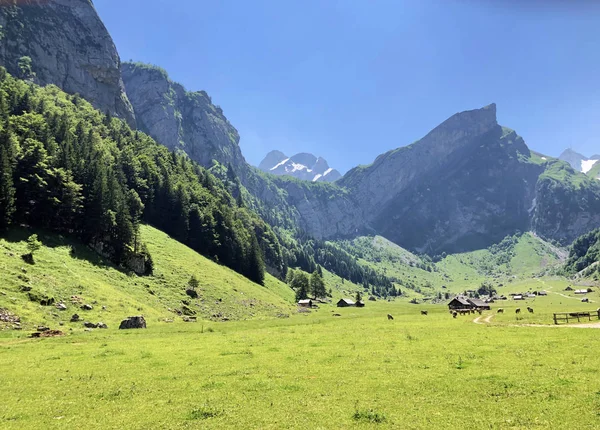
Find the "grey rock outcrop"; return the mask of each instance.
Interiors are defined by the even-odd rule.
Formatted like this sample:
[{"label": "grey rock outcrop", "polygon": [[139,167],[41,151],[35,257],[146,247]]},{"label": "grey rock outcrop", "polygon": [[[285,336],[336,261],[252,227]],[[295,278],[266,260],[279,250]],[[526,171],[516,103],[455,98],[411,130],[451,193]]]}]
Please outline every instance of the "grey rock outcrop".
[{"label": "grey rock outcrop", "polygon": [[213,160],[239,168],[246,164],[239,147],[239,134],[224,115],[221,108],[213,104],[207,93],[203,91],[193,92],[186,91],[183,86],[170,80],[166,72],[158,67],[135,63],[123,63],[122,74],[127,92],[135,111],[139,128],[147,133],[160,143],[172,150],[185,152],[189,157],[206,167],[210,167]]},{"label": "grey rock outcrop", "polygon": [[[31,80],[41,85],[54,84],[70,94],[78,93],[101,111],[107,111],[116,116],[124,119],[131,125],[135,125],[133,110],[125,93],[120,71],[120,59],[112,39],[98,15],[90,0],[20,0],[14,6],[0,6],[0,65],[4,66],[12,75]],[[29,57],[32,62],[22,61],[23,57]]]},{"label": "grey rock outcrop", "polygon": [[146,322],[143,316],[133,316],[123,320],[120,324],[119,329],[139,329],[146,328]]}]

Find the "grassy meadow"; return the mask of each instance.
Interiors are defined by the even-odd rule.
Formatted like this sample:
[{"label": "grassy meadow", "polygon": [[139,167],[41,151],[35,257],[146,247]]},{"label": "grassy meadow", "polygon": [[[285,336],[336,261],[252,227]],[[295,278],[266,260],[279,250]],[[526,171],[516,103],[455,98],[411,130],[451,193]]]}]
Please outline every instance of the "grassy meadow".
[{"label": "grassy meadow", "polygon": [[[491,312],[452,318],[445,304],[408,304],[410,296],[392,301],[368,301],[364,309],[324,306],[302,314],[295,308],[293,290],[269,275],[264,286],[256,285],[228,269],[202,257],[156,230],[145,226],[141,232],[152,253],[156,269],[153,277],[137,277],[115,268],[78,243],[39,231],[44,246],[35,254],[36,265],[27,265],[19,256],[26,252],[24,239],[32,232],[16,230],[0,241],[0,307],[20,316],[23,330],[13,330],[10,324],[0,325],[0,385],[5,393],[0,404],[0,429],[88,429],[303,428],[390,428],[425,429],[449,427],[464,429],[497,428],[596,428],[600,409],[600,383],[596,375],[600,364],[600,331],[592,328],[553,327],[552,312],[593,310],[600,306],[600,290],[586,294],[592,303],[585,303],[571,291],[564,291],[571,282],[560,277],[530,277],[546,264],[550,253],[531,235],[520,240],[502,276],[494,279],[500,294],[545,290],[549,294],[517,302],[510,300],[494,303]],[[389,270],[406,271],[420,282],[419,272],[431,273],[432,291],[447,281],[447,292],[478,286],[495,257],[487,251],[445,257],[432,272],[382,261]],[[359,287],[325,271],[325,281],[335,297],[352,296]],[[149,324],[146,330],[118,331],[121,318],[142,313]],[[66,336],[40,339],[27,338],[39,323],[65,332]],[[66,312],[30,300],[30,291],[66,303]],[[71,314],[78,313],[83,321],[106,322],[109,329],[86,331],[81,322],[69,322]],[[199,280],[198,298],[192,300],[184,291],[192,274]],[[182,322],[184,306],[196,313],[197,323]],[[81,311],[80,304],[93,304],[93,310]],[[410,261],[411,255],[397,254]],[[82,301],[70,301],[73,294]]]},{"label": "grassy meadow", "polygon": [[[578,428],[596,428],[600,406],[600,382],[596,376],[600,361],[600,332],[594,329],[512,326],[516,321],[509,302],[506,314],[498,316],[492,311],[482,316],[494,315],[491,324],[473,324],[474,315],[452,318],[444,306],[428,306],[429,316],[420,316],[420,307],[399,302],[375,302],[362,309],[325,308],[284,319],[186,324],[150,323],[147,330],[79,332],[64,338],[24,339],[13,332],[4,333],[0,343],[1,384],[6,394],[0,404],[0,427],[4,429],[52,428],[129,429],[242,428],[447,428],[566,428],[576,424]],[[551,296],[536,301],[539,311],[517,323],[536,322],[551,310]],[[394,321],[387,320],[386,313],[392,313]]]}]

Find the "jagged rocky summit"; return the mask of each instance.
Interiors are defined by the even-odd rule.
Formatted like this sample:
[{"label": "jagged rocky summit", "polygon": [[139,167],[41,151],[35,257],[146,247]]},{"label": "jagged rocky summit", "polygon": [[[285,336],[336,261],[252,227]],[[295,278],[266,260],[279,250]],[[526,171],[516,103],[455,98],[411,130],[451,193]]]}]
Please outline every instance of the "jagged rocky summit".
[{"label": "jagged rocky summit", "polygon": [[279,151],[275,150],[268,153],[267,155],[259,165],[259,170],[281,176],[285,175],[314,182],[333,182],[339,179],[342,175],[336,169],[330,168],[326,160],[309,153],[300,153],[290,157]]}]

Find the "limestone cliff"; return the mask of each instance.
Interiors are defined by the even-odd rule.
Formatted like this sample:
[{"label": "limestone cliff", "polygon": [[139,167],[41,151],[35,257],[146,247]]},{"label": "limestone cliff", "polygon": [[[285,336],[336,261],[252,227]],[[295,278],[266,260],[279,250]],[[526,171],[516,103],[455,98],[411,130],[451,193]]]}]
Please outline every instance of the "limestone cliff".
[{"label": "limestone cliff", "polygon": [[68,93],[78,93],[103,112],[107,111],[128,121],[131,125],[135,124],[133,111],[125,93],[120,71],[120,59],[112,39],[98,15],[90,0],[20,0],[12,5],[0,7],[0,65],[4,66],[11,74],[44,85],[53,83]]},{"label": "limestone cliff", "polygon": [[135,111],[139,128],[170,149],[184,152],[192,159],[209,168],[214,160],[226,165],[229,163],[238,169],[246,165],[239,146],[239,133],[228,121],[220,107],[213,104],[211,99],[205,91],[191,92],[186,91],[183,86],[170,80],[166,72],[162,68],[136,63],[123,63],[122,74],[127,93]]}]

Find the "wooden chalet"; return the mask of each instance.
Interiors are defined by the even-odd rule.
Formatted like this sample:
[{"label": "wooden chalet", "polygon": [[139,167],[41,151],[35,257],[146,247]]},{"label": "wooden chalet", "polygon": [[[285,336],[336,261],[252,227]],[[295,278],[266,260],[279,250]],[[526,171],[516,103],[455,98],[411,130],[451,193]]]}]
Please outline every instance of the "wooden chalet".
[{"label": "wooden chalet", "polygon": [[353,300],[346,298],[341,298],[337,303],[337,307],[352,307],[356,306],[356,304]]},{"label": "wooden chalet", "polygon": [[482,300],[459,295],[453,298],[448,304],[449,310],[489,310],[491,309],[490,305]]},{"label": "wooden chalet", "polygon": [[312,300],[308,299],[298,300],[298,306],[302,307],[311,308],[313,307],[313,303]]}]

